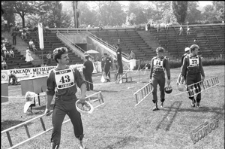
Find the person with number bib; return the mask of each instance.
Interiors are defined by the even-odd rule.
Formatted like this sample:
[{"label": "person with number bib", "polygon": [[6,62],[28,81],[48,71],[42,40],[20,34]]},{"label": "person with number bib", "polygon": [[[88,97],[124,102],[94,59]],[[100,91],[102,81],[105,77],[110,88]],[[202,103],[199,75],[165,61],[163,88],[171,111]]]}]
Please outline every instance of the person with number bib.
[{"label": "person with number bib", "polygon": [[198,56],[199,46],[195,44],[194,44],[190,47],[190,51],[191,53],[184,58],[182,68],[181,66],[182,84],[184,81],[186,76],[186,82],[188,87],[189,95],[189,99],[191,99],[191,106],[194,107],[197,99],[197,107],[201,106],[200,105],[201,97],[201,93],[198,94],[195,101],[194,97],[191,97],[190,93],[191,94],[193,94],[193,90],[195,90],[194,92],[196,93],[201,92],[200,83],[190,86],[189,85],[202,81],[200,80],[204,81],[205,76],[202,64],[201,58],[202,57]]},{"label": "person with number bib", "polygon": [[169,87],[170,85],[170,67],[168,58],[165,56],[164,55],[165,49],[162,47],[158,47],[156,50],[157,56],[152,58],[151,62],[150,77],[150,82],[152,83],[153,89],[152,93],[153,95],[153,103],[155,103],[155,108],[154,106],[153,111],[160,110],[158,109],[157,100],[157,86],[159,83],[160,91],[161,107],[163,107],[163,104],[165,100],[165,90],[164,92],[165,84],[165,75],[164,70],[166,70],[167,76],[167,83]]},{"label": "person with number bib", "polygon": [[80,149],[84,148],[83,147],[83,143],[82,141],[84,136],[83,131],[83,126],[80,113],[77,110],[74,103],[78,100],[76,96],[77,86],[81,89],[81,96],[80,98],[81,102],[85,103],[86,87],[85,81],[83,79],[80,73],[76,68],[72,68],[66,64],[69,64],[68,50],[64,47],[60,47],[53,50],[53,57],[57,64],[56,68],[52,69],[49,74],[47,81],[47,102],[46,106],[45,115],[50,116],[50,105],[54,95],[55,95],[55,103],[53,109],[52,122],[53,126],[53,130],[51,138],[51,149],[58,149],[60,144],[61,136],[61,130],[62,124],[66,114],[69,116],[73,125],[75,137],[78,139]]}]

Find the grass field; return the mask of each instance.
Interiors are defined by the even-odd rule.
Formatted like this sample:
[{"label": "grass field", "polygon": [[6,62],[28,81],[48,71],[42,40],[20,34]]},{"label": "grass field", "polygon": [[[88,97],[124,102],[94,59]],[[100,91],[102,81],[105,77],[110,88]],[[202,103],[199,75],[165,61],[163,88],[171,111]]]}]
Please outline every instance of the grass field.
[{"label": "grass field", "polygon": [[[208,66],[204,67],[206,79],[218,76],[220,81],[220,85],[202,93],[201,108],[197,109],[190,106],[190,101],[185,93],[179,96],[172,96],[179,93],[176,86],[176,79],[181,69],[171,69],[171,78],[173,90],[172,94],[166,94],[166,100],[163,108],[158,111],[152,111],[153,106],[152,99],[152,95],[150,95],[134,109],[135,101],[133,93],[146,84],[149,78],[149,72],[129,72],[129,75],[133,77],[133,82],[130,83],[116,84],[112,82],[108,83],[100,83],[100,76],[94,76],[94,91],[87,92],[88,95],[98,91],[102,91],[105,103],[105,105],[97,109],[90,115],[82,115],[85,137],[84,141],[88,149],[224,149],[224,66]],[[41,114],[45,109],[45,98],[41,98],[41,105],[33,109],[34,114],[23,114],[23,106],[25,102],[25,98],[20,98],[16,99],[11,97],[8,103],[3,103],[1,107],[1,131],[37,116]],[[205,122],[211,119],[216,115],[221,115],[219,121],[219,126],[205,137],[195,144],[191,141],[190,132]],[[62,126],[61,149],[76,149],[76,143],[71,122],[68,122]],[[22,149],[50,149],[50,143],[51,131],[50,131],[18,147]],[[13,145],[27,138],[25,129],[21,127],[10,132],[11,133]],[[40,120],[36,120],[28,125],[31,136],[42,131]],[[21,97],[21,91],[20,86],[9,86],[9,96],[14,96]],[[1,149],[9,148],[9,143],[6,134],[2,134],[1,139]],[[47,129],[51,127],[51,116],[44,118]],[[78,97],[81,92],[78,92]],[[66,116],[65,120],[69,118]]]}]

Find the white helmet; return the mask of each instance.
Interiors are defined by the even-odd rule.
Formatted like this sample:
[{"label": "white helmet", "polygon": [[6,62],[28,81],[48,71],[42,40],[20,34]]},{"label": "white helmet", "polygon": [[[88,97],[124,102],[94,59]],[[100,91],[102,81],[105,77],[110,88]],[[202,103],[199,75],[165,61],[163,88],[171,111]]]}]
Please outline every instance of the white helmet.
[{"label": "white helmet", "polygon": [[178,87],[178,90],[182,92],[186,90],[186,88],[185,84],[179,83],[177,87]]}]

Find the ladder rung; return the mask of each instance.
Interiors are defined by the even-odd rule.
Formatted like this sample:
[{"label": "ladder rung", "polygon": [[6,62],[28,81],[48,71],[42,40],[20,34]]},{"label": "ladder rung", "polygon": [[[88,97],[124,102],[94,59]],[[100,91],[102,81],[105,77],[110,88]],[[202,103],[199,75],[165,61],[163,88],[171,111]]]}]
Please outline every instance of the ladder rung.
[{"label": "ladder rung", "polygon": [[28,129],[27,124],[24,125],[28,138],[30,138],[29,130]]},{"label": "ladder rung", "polygon": [[11,138],[9,132],[5,132],[7,133],[7,137],[9,141],[11,148],[13,146]]},{"label": "ladder rung", "polygon": [[44,131],[46,131],[45,125],[43,120],[41,116],[40,120]]},{"label": "ladder rung", "polygon": [[[52,127],[48,129],[47,130],[40,133],[26,140],[19,143],[14,146],[10,146],[12,147],[8,149],[12,149],[19,146],[20,145],[25,143],[43,134],[53,129],[53,127]],[[69,119],[65,121],[62,123],[64,124],[70,121],[70,119]]]}]

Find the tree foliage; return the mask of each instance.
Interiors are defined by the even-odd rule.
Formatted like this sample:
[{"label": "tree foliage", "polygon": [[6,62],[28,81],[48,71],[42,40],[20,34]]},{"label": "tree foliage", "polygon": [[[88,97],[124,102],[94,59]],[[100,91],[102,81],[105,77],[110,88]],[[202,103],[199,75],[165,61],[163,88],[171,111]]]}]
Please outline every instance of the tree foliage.
[{"label": "tree foliage", "polygon": [[180,24],[184,24],[185,22],[186,17],[187,13],[187,9],[188,1],[174,1],[173,0],[172,5],[173,12],[176,17],[178,23]]},{"label": "tree foliage", "polygon": [[38,2],[34,1],[3,1],[2,4],[6,11],[13,11],[11,12],[19,14],[22,20],[22,24],[24,28],[25,26],[25,15],[30,14],[36,14],[38,10],[39,9],[35,6],[37,6]]},{"label": "tree foliage", "polygon": [[190,23],[197,22],[203,19],[203,17],[200,10],[196,9],[199,7],[199,2],[195,1],[189,1],[188,3],[187,16],[186,21]]}]

